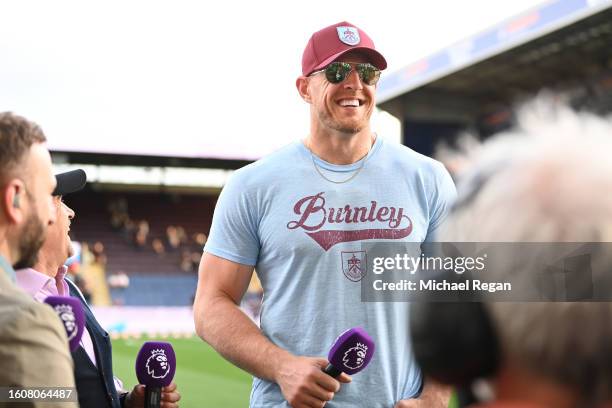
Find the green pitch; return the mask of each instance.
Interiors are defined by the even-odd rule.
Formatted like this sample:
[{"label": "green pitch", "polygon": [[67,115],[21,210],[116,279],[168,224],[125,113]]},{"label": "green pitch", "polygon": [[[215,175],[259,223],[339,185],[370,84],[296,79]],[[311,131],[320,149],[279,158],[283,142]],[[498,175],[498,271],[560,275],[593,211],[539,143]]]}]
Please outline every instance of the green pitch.
[{"label": "green pitch", "polygon": [[[153,339],[157,341],[166,341],[172,344],[176,354],[177,362],[177,368],[175,379],[182,397],[180,403],[181,408],[247,408],[251,386],[251,376],[227,362],[199,338],[195,337],[189,339]],[[113,340],[113,358],[114,374],[123,381],[125,388],[131,390],[137,382],[134,367],[137,354],[143,343],[150,339],[145,338],[137,340]]]},{"label": "green pitch", "polygon": [[[177,359],[177,368],[175,379],[182,397],[180,404],[181,408],[247,408],[251,386],[251,376],[227,362],[221,357],[209,346],[197,337],[188,339],[153,339],[159,341],[166,341],[172,343]],[[143,343],[149,339],[144,338],[139,340],[113,340],[113,358],[114,372],[124,383],[124,387],[131,390],[137,381],[134,368],[136,356]],[[458,407],[457,402],[453,399],[448,408]]]}]

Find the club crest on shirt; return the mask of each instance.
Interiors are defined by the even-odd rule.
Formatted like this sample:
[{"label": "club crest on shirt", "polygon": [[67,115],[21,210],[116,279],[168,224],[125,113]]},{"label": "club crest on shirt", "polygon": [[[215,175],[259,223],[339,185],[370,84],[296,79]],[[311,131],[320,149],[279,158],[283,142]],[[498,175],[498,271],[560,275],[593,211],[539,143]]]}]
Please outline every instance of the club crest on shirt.
[{"label": "club crest on shirt", "polygon": [[342,251],[341,254],[342,267],[344,275],[350,280],[354,282],[358,282],[366,275],[367,269],[367,260],[365,251]]},{"label": "club crest on shirt", "polygon": [[339,39],[344,43],[348,45],[352,46],[356,45],[360,43],[360,36],[358,30],[353,27],[341,26],[337,27],[337,31]]},{"label": "club crest on shirt", "polygon": [[151,351],[151,356],[147,359],[146,363],[147,373],[153,378],[160,379],[166,377],[170,371],[170,365],[163,349],[156,349]]}]

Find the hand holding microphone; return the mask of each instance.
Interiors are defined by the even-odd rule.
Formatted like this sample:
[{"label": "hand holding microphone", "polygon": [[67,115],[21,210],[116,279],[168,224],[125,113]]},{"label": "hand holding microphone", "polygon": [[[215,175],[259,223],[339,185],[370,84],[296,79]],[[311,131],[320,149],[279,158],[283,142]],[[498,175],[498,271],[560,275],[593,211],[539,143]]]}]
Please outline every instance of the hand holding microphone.
[{"label": "hand holding microphone", "polygon": [[52,307],[60,319],[65,329],[69,344],[70,350],[72,352],[78,348],[85,328],[85,318],[82,305],[79,299],[73,297],[63,296],[48,296],[43,302]]},{"label": "hand holding microphone", "polygon": [[372,357],[374,349],[374,342],[362,328],[352,328],[341,334],[334,343],[329,353],[329,362],[323,358],[301,357],[291,356],[289,360],[282,364],[275,378],[285,398],[292,408],[319,406],[323,403],[332,400],[340,388],[340,383],[347,383],[351,382],[350,374],[357,373],[366,367]]},{"label": "hand holding microphone", "polygon": [[351,375],[358,373],[366,367],[369,363],[374,354],[375,346],[373,341],[365,330],[359,327],[348,329],[336,339],[329,352],[328,357],[329,363],[323,371],[327,374],[335,378],[344,373]]},{"label": "hand holding microphone", "polygon": [[[161,397],[160,408],[178,408],[179,406],[178,402],[181,397],[177,390],[177,386],[175,382],[171,382],[167,387],[162,387],[161,392]],[[145,407],[145,400],[146,386],[142,384],[134,386],[133,390],[129,392],[124,405],[125,408],[141,408]]]},{"label": "hand holding microphone", "polygon": [[132,407],[156,408],[165,407],[172,408],[177,407],[180,396],[176,390],[176,385],[172,382],[176,369],[176,357],[172,345],[166,342],[145,342],[141,348],[136,359],[136,373],[138,381],[142,385],[137,385],[129,395],[127,399],[127,406]]},{"label": "hand holding microphone", "polygon": [[276,372],[274,380],[280,386],[283,396],[292,408],[309,408],[315,406],[321,406],[321,402],[330,401],[340,388],[340,382],[347,383],[351,381],[350,377],[344,373],[340,378],[335,379],[326,374],[322,371],[327,364],[327,360],[323,358],[296,356],[289,354],[289,356],[283,359],[280,366]]}]

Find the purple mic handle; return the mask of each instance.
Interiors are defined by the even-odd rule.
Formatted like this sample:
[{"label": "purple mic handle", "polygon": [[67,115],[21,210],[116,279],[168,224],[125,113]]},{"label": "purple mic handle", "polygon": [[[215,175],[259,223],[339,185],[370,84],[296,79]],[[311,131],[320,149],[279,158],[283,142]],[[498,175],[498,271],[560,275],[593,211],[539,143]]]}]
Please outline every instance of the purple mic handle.
[{"label": "purple mic handle", "polygon": [[137,378],[140,384],[145,384],[145,408],[159,408],[161,401],[161,388],[169,385],[172,381],[175,374],[176,366],[176,358],[175,353],[171,344],[166,342],[145,342],[138,353],[135,366]]},{"label": "purple mic handle", "polygon": [[352,375],[361,371],[368,365],[374,353],[375,347],[374,341],[362,327],[355,327],[344,332],[336,339],[329,352],[328,356],[329,364],[323,371],[336,379],[342,372]]},{"label": "purple mic handle", "polygon": [[66,296],[49,296],[43,301],[50,306],[51,306],[60,319],[66,332],[69,343],[70,351],[73,352],[78,348],[84,331],[85,323],[85,317],[82,305],[78,298]]}]

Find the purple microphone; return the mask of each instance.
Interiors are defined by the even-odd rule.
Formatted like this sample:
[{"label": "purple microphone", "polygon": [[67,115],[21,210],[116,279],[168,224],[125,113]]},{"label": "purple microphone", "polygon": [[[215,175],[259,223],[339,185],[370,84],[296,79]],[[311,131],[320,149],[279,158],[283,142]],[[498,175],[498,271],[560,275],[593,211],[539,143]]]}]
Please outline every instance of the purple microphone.
[{"label": "purple microphone", "polygon": [[374,342],[365,330],[359,327],[355,327],[347,330],[338,337],[331,348],[328,355],[329,365],[322,371],[336,379],[343,372],[351,375],[359,372],[365,368],[369,363],[374,354],[375,346]]},{"label": "purple microphone", "polygon": [[82,305],[79,299],[73,297],[63,296],[49,296],[43,301],[51,306],[62,322],[66,332],[71,352],[76,350],[79,346],[80,341],[82,337],[85,325],[85,318]]},{"label": "purple microphone", "polygon": [[145,385],[145,408],[159,408],[161,400],[161,388],[169,385],[172,381],[175,374],[176,366],[176,359],[172,344],[165,342],[145,342],[139,352],[136,361],[136,373],[139,383]]}]

